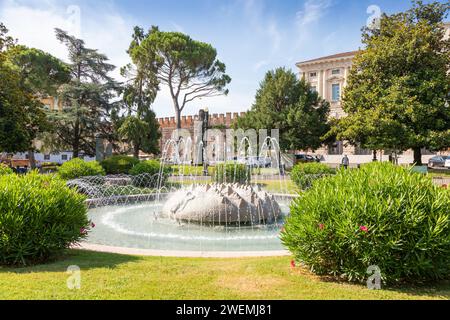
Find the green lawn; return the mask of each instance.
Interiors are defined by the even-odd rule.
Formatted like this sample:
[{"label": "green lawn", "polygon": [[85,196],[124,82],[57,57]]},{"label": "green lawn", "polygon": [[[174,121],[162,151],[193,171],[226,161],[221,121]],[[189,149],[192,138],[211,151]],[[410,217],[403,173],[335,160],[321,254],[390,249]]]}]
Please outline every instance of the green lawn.
[{"label": "green lawn", "polygon": [[[406,287],[375,291],[366,289],[364,286],[333,282],[320,279],[301,269],[291,269],[289,257],[227,259],[174,258],[126,256],[121,255],[72,250],[67,258],[45,265],[26,268],[0,268],[0,299],[245,299],[450,299],[450,282],[444,282],[424,287]],[[81,269],[81,290],[69,290],[65,284],[69,275],[65,271],[69,265],[78,265]]]}]

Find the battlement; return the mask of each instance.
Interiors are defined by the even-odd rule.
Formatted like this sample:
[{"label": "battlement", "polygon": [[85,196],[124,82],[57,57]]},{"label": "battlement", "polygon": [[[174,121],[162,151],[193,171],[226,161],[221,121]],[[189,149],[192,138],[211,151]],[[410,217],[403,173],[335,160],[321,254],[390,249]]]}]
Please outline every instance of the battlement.
[{"label": "battlement", "polygon": [[[209,116],[209,123],[212,125],[222,125],[229,126],[240,117],[244,116],[246,112],[237,113],[233,113],[229,112],[225,114],[221,113],[222,114],[213,114]],[[195,116],[189,115],[191,116],[181,116],[181,128],[190,128],[194,126],[194,122],[199,120],[199,115],[193,115]],[[176,122],[175,117],[165,117],[163,118],[157,118],[158,122],[161,128],[176,128]]]}]

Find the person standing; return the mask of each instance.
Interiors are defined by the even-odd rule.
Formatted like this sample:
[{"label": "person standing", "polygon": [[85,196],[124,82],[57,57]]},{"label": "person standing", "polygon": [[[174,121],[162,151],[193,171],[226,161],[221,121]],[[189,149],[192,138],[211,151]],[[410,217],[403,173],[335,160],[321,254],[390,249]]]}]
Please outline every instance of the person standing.
[{"label": "person standing", "polygon": [[344,156],[341,163],[344,168],[347,169],[348,169],[348,168],[350,164],[350,163],[349,159],[347,155],[344,155]]}]

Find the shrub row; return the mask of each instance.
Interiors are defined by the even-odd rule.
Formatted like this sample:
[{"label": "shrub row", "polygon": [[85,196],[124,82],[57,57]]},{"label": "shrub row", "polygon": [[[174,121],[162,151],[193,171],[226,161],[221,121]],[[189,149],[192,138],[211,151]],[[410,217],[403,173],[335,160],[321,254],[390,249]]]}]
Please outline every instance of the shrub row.
[{"label": "shrub row", "polygon": [[368,277],[367,272],[369,266],[377,266],[381,271],[382,280],[386,283],[393,283],[401,281],[432,280],[450,277],[450,191],[434,185],[429,177],[411,171],[388,163],[373,163],[363,166],[358,170],[339,170],[335,176],[317,180],[309,190],[299,196],[291,206],[291,212],[281,236],[283,243],[293,254],[296,260],[305,264],[314,272],[321,275],[331,275],[343,277],[351,281],[362,281]]},{"label": "shrub row", "polygon": [[300,163],[295,165],[291,172],[291,179],[300,189],[304,190],[310,188],[315,180],[319,179],[332,174],[336,171],[324,164],[318,163]]},{"label": "shrub row", "polygon": [[54,176],[46,175],[39,175],[36,171],[25,175],[8,174],[0,176],[0,265],[25,265],[44,262],[60,254],[63,250],[85,238],[90,226],[87,216],[87,210],[84,197],[66,186],[64,181]]}]

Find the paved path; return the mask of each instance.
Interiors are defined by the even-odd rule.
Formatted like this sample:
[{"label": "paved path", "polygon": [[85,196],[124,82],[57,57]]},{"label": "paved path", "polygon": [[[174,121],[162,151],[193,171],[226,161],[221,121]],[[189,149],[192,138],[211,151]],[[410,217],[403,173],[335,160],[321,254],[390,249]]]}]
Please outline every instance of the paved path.
[{"label": "paved path", "polygon": [[101,245],[87,243],[83,243],[79,246],[73,248],[92,251],[130,255],[151,256],[174,257],[210,258],[229,258],[252,257],[286,256],[291,255],[287,250],[271,251],[254,251],[256,252],[248,251],[204,251],[206,252],[198,251],[178,251],[172,250],[168,251],[164,250],[142,249],[117,247]]}]

